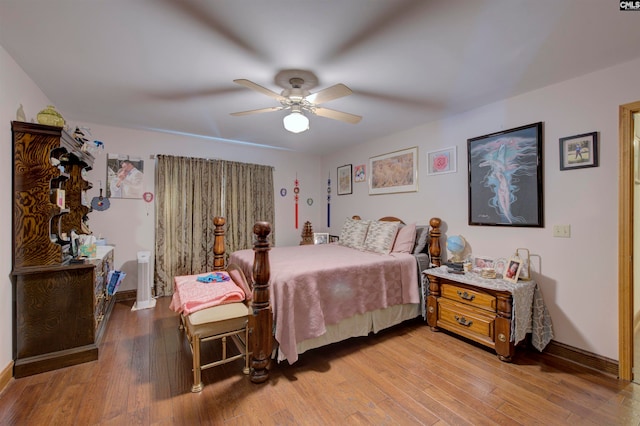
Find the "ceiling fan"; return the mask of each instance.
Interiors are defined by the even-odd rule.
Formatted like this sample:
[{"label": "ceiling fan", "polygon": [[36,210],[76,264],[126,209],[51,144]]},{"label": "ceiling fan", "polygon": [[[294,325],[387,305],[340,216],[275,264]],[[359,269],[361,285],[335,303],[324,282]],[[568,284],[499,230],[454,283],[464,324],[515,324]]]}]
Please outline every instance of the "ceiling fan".
[{"label": "ceiling fan", "polygon": [[352,90],[343,84],[337,84],[314,93],[308,91],[317,84],[317,79],[314,74],[309,71],[297,70],[284,70],[277,74],[275,80],[284,90],[279,94],[247,79],[237,79],[233,81],[238,84],[266,95],[278,101],[282,105],[232,113],[231,116],[239,116],[284,110],[292,111],[283,119],[285,129],[294,133],[305,132],[309,127],[309,119],[304,113],[308,113],[353,124],[359,123],[363,117],[356,115],[318,106],[324,103],[352,94]]}]

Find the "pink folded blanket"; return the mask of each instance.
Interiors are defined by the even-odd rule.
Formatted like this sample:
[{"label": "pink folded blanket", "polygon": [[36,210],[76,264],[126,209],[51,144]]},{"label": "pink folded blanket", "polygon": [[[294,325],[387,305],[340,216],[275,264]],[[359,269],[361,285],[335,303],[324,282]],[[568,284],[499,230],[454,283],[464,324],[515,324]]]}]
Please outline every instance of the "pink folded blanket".
[{"label": "pink folded blanket", "polygon": [[[223,304],[241,302],[245,300],[245,294],[242,289],[235,284],[231,279],[221,282],[202,282],[198,281],[198,277],[205,277],[212,274],[208,272],[203,274],[183,276],[178,276],[174,278],[174,292],[170,306],[170,309],[182,314],[188,315],[199,310]],[[228,276],[227,272],[216,272],[219,274],[224,274]]]}]

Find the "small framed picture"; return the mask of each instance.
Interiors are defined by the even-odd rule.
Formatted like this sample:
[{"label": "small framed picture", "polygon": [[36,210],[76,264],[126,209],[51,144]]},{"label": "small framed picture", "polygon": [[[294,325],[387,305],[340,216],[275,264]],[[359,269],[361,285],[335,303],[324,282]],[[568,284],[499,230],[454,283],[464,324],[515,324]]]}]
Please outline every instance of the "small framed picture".
[{"label": "small framed picture", "polygon": [[494,268],[494,260],[493,258],[485,257],[475,257],[473,263],[473,269],[477,270],[481,270],[484,268]]},{"label": "small framed picture", "polygon": [[457,171],[456,148],[455,146],[444,149],[427,152],[427,162],[428,166],[427,173],[429,175],[435,175],[449,173],[454,173]]},{"label": "small framed picture", "polygon": [[339,242],[339,235],[329,235],[329,243],[335,243]]},{"label": "small framed picture", "polygon": [[507,263],[507,259],[505,258],[499,258],[494,261],[494,268],[497,274],[504,275],[504,273],[506,269]]},{"label": "small framed picture", "polygon": [[364,164],[360,165],[355,166],[354,171],[354,182],[362,182],[366,181],[366,177],[365,166]]},{"label": "small framed picture", "polygon": [[522,260],[514,258],[510,258],[508,263],[503,275],[503,278],[508,281],[517,282],[520,273],[522,268]]},{"label": "small framed picture", "polygon": [[327,244],[329,241],[329,234],[327,233],[314,233],[314,244]]},{"label": "small framed picture", "polygon": [[352,164],[348,164],[337,168],[337,195],[343,195],[352,194]]},{"label": "small framed picture", "polygon": [[598,166],[598,136],[597,132],[583,134],[562,138],[560,138],[560,170],[568,170]]}]

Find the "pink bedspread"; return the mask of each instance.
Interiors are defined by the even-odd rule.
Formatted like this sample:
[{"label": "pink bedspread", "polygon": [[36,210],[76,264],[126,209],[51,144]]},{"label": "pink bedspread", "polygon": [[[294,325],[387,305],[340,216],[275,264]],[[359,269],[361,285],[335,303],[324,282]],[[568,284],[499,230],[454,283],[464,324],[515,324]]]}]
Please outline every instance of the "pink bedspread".
[{"label": "pink bedspread", "polygon": [[[325,325],[336,324],[342,320],[363,313],[399,304],[419,303],[419,286],[415,256],[405,253],[394,253],[386,255],[360,251],[335,244],[323,244],[272,248],[269,253],[270,268],[271,302],[275,326],[275,337],[288,361],[293,364],[298,358],[296,347],[297,342],[323,335],[326,331]],[[255,252],[249,249],[235,252],[229,257],[229,263],[234,263],[241,267],[247,277],[251,277]]]},{"label": "pink bedspread", "polygon": [[[198,276],[206,276],[212,273],[208,272],[203,274],[183,276],[178,276],[174,278],[175,287],[170,306],[170,309],[182,314],[188,315],[199,310],[227,303],[241,302],[245,299],[245,295],[241,288],[236,285],[233,280],[206,283],[197,281]],[[229,275],[225,272],[217,272],[224,274]]]}]

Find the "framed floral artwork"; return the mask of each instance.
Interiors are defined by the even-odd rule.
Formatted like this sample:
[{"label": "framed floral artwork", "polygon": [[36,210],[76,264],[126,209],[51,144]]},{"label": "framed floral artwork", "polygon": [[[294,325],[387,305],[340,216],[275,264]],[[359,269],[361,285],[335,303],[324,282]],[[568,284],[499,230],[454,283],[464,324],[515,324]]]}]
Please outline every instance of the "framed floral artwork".
[{"label": "framed floral artwork", "polygon": [[454,173],[457,171],[456,148],[455,146],[444,149],[427,152],[427,175],[434,175],[450,173]]}]

